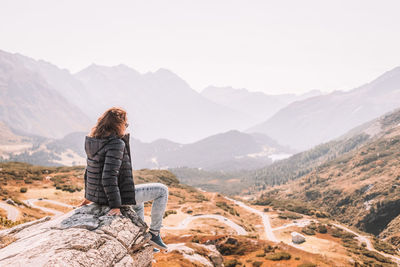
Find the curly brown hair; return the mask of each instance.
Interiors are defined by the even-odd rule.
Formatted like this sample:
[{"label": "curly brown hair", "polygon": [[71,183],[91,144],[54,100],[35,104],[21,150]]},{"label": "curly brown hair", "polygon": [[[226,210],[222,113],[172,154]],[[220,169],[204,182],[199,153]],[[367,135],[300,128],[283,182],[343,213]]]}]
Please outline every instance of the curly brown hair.
[{"label": "curly brown hair", "polygon": [[98,119],[96,124],[91,130],[89,136],[96,138],[104,138],[112,134],[114,134],[120,137],[123,137],[125,130],[127,126],[127,112],[123,109],[119,107],[112,107],[104,112]]}]

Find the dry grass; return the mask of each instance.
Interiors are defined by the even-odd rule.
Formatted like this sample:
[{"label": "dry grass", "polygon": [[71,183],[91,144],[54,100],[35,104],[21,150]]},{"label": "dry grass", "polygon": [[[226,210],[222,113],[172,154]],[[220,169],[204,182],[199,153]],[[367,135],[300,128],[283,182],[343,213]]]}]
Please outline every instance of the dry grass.
[{"label": "dry grass", "polygon": [[4,210],[0,208],[0,217],[2,217],[6,218],[7,216],[7,212]]},{"label": "dry grass", "polygon": [[[219,248],[226,241],[228,237],[234,238],[237,242],[237,249],[234,249],[235,245],[230,245],[231,248],[239,254],[232,254],[223,256],[225,263],[236,260],[238,262],[240,262],[244,265],[236,265],[239,266],[253,266],[252,263],[257,261],[262,263],[262,266],[292,266],[294,267],[304,263],[313,263],[319,266],[351,266],[344,260],[338,260],[334,261],[327,259],[323,256],[303,251],[281,243],[277,245],[271,242],[260,240],[256,240],[241,236],[211,235],[200,235],[194,236],[192,235],[183,237],[170,235],[165,238],[166,243],[184,243],[189,247],[194,249],[200,255],[207,255],[204,250],[195,245],[197,244],[190,241],[201,243],[209,242],[215,243],[218,249],[222,249],[223,246]],[[188,263],[183,259],[182,255],[175,253],[164,254],[160,253],[155,254],[156,263],[152,265],[157,267],[176,266],[180,266],[179,263],[183,266],[197,266],[195,265],[187,265]],[[281,252],[287,253],[291,256],[289,260],[279,260],[281,261],[268,260],[267,258],[276,253],[280,253]],[[171,265],[167,265],[170,261]]]},{"label": "dry grass", "polygon": [[1,249],[7,246],[17,240],[16,239],[15,237],[7,236],[2,236],[4,237],[0,237],[0,249]]},{"label": "dry grass", "polygon": [[47,208],[56,210],[61,212],[66,213],[72,210],[72,208],[70,208],[58,205],[44,201],[39,201],[35,202],[35,205]]}]

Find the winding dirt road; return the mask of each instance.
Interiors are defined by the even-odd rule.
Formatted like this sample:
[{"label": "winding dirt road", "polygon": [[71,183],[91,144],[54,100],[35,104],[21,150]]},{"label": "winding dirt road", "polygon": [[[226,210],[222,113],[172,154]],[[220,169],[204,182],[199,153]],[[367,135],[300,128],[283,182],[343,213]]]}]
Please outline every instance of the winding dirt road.
[{"label": "winding dirt road", "polygon": [[[260,211],[248,206],[242,202],[226,197],[225,198],[231,201],[243,208],[258,215],[262,217],[262,219],[264,226],[266,238],[271,241],[276,242],[281,242],[274,235],[273,231],[296,225],[307,225],[310,221],[305,220],[295,223],[289,224],[276,228],[272,228],[269,220],[269,216],[263,212]],[[371,241],[368,236],[363,236],[342,225],[338,224],[332,224],[335,226],[355,235],[357,240],[359,240],[361,243],[364,242],[367,244],[366,248],[371,251],[376,252],[383,256],[391,259],[396,262],[399,267],[400,265],[400,257],[384,253],[376,250],[373,246]],[[301,249],[303,248],[296,246],[294,246]],[[293,246],[293,244],[288,244]]]},{"label": "winding dirt road", "polygon": [[385,252],[378,251],[375,249],[369,237],[361,235],[345,226],[339,224],[333,223],[334,226],[338,228],[342,229],[356,236],[356,239],[361,243],[365,243],[368,250],[376,252],[382,255],[382,256],[390,258],[396,262],[399,267],[400,265],[400,257],[384,253]]},{"label": "winding dirt road", "polygon": [[52,200],[44,199],[27,199],[29,200],[24,200],[24,203],[31,207],[36,208],[48,213],[52,213],[55,215],[53,216],[58,216],[64,214],[64,213],[57,210],[52,209],[36,205],[33,203],[40,201],[48,202],[53,204],[70,208],[74,208],[73,206],[60,202]]},{"label": "winding dirt road", "polygon": [[249,211],[258,215],[262,218],[263,226],[264,226],[264,230],[266,237],[266,239],[275,242],[279,242],[279,241],[275,236],[273,232],[273,230],[270,223],[269,216],[263,212],[262,212],[247,205],[242,202],[226,197],[224,197],[228,200],[233,202],[239,206]]}]

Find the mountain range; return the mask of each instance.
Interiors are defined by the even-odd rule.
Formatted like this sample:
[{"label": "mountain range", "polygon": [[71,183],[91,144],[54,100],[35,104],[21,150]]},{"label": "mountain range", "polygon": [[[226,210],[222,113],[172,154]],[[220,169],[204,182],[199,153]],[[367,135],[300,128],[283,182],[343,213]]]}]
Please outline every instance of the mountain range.
[{"label": "mountain range", "polygon": [[[248,134],[233,130],[223,133],[217,134],[189,144],[181,144],[165,139],[159,139],[149,143],[143,142],[135,138],[131,138],[132,158],[134,169],[151,168],[156,168],[160,169],[185,167],[219,171],[249,169],[257,169],[273,162],[275,157],[281,155],[286,156],[294,151],[282,146],[263,134]],[[86,157],[83,143],[87,132],[75,132],[58,139],[35,136],[25,136],[17,134],[5,125],[0,123],[0,161],[18,161],[47,166],[57,166],[86,165]]]},{"label": "mountain range", "polygon": [[246,130],[246,132],[260,132],[265,134],[276,140],[280,143],[291,147],[298,150],[304,150],[337,137],[345,133],[356,126],[364,123],[400,107],[400,66],[394,69],[385,73],[371,82],[349,91],[344,92],[338,91],[329,94],[312,97],[301,101],[294,102],[283,108],[270,118],[262,123]]},{"label": "mountain range", "polygon": [[238,89],[230,87],[220,87],[210,86],[202,90],[201,94],[214,102],[219,104],[241,112],[250,116],[254,124],[264,121],[289,104],[296,101],[300,101],[311,97],[321,95],[322,92],[315,90],[309,92],[301,95],[291,94],[269,95],[262,92],[252,92],[244,88]]},{"label": "mountain range", "polygon": [[194,90],[181,77],[166,69],[161,69],[143,74],[123,64],[110,67],[93,64],[75,74],[43,60],[37,60],[18,54],[12,54],[0,50],[0,75],[2,98],[0,105],[0,121],[25,134],[31,134],[54,138],[60,138],[72,132],[89,130],[95,123],[97,118],[110,106],[120,106],[127,109],[135,137],[146,142],[163,138],[182,143],[191,143],[208,136],[231,130],[244,130],[266,119],[281,108],[292,102],[320,94],[321,92],[315,91],[299,96],[291,94],[273,96],[258,92],[253,93],[243,89],[207,87],[201,94]]}]

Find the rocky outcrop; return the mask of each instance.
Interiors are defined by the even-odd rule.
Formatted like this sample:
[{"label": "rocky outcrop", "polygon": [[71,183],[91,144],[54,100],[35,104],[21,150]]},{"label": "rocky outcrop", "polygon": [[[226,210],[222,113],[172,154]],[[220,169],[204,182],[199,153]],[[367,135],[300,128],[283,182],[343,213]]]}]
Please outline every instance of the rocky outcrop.
[{"label": "rocky outcrop", "polygon": [[207,245],[195,243],[177,243],[175,244],[169,244],[168,252],[176,253],[182,255],[184,259],[188,260],[196,266],[215,267],[223,267],[223,258],[214,245]]},{"label": "rocky outcrop", "polygon": [[152,258],[152,247],[147,244],[151,234],[146,233],[147,225],[136,214],[131,207],[120,208],[123,216],[109,216],[105,214],[110,210],[107,206],[101,206],[92,203],[51,220],[49,216],[33,222],[20,225],[0,232],[0,241],[11,240],[0,251],[0,266],[36,266],[77,266],[81,267],[88,266],[133,266],[137,267],[146,266],[151,266]]}]

